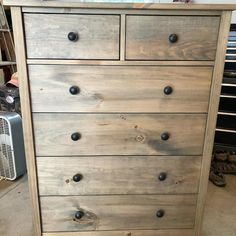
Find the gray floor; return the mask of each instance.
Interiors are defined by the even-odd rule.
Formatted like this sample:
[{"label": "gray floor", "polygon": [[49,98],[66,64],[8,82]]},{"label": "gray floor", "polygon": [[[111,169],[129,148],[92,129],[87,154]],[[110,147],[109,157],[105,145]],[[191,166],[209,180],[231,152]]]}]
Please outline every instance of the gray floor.
[{"label": "gray floor", "polygon": [[[14,182],[0,181],[0,236],[34,236],[33,231],[31,215],[27,182],[27,177],[25,176]],[[236,236],[236,176],[227,176],[227,188],[220,188],[216,187],[210,183],[209,184],[207,200],[207,204],[203,221],[203,231],[202,236]]]}]

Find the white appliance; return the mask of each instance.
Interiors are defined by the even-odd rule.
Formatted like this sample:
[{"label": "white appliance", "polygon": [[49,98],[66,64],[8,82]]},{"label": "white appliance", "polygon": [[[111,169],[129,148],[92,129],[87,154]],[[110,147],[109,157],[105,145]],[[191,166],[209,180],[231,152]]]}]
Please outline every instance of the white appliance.
[{"label": "white appliance", "polygon": [[0,112],[0,179],[14,180],[18,177],[26,172],[26,167],[23,136],[22,123],[21,116],[14,112]]}]

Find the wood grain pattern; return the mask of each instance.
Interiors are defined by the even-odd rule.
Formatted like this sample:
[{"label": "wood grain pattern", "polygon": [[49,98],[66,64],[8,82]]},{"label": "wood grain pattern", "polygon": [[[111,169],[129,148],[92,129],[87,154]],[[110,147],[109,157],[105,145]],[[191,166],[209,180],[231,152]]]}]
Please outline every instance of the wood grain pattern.
[{"label": "wood grain pattern", "polygon": [[213,81],[211,91],[209,110],[209,114],[207,119],[206,134],[204,144],[203,158],[201,172],[201,177],[199,189],[198,202],[196,214],[196,219],[195,226],[196,230],[195,235],[200,236],[202,235],[202,221],[207,191],[210,167],[212,152],[214,140],[218,109],[222,82],[223,78],[224,64],[226,51],[228,40],[228,35],[230,27],[231,22],[231,18],[232,12],[223,12],[222,15],[218,42],[218,46],[213,77]]},{"label": "wood grain pattern", "polygon": [[148,3],[103,3],[95,2],[91,3],[85,2],[81,2],[81,0],[46,0],[42,1],[36,0],[3,0],[4,5],[16,6],[47,7],[61,7],[72,8],[103,9],[123,9],[121,8],[128,9],[146,9],[175,10],[211,10],[236,10],[236,4],[190,4],[192,5],[186,4],[170,4]]},{"label": "wood grain pattern", "polygon": [[[131,60],[214,60],[215,56],[219,26],[220,17],[179,16],[140,16],[128,15],[126,25],[127,25],[126,30],[127,34],[126,39],[126,59]],[[178,41],[175,43],[169,43],[169,37],[172,34],[178,34]]]},{"label": "wood grain pattern", "polygon": [[[158,112],[162,113],[169,112],[175,113],[182,112],[207,112],[212,73],[212,67],[182,67],[126,66],[69,66],[57,65],[53,66],[47,65],[28,65],[31,90],[33,112]],[[79,94],[75,95],[70,94],[69,89],[72,85],[80,88]],[[165,95],[163,91],[166,86],[171,86],[174,92],[170,95]]]},{"label": "wood grain pattern", "polygon": [[[35,135],[35,143],[37,156],[54,156],[77,155],[202,155],[206,115],[195,115],[185,114],[181,115],[159,114],[104,114],[106,115],[98,114],[52,114],[48,113],[44,114],[34,112],[33,116]],[[76,141],[71,141],[71,133],[79,132],[82,136],[80,140]],[[163,141],[160,136],[165,132],[169,132],[170,136],[169,140]]]},{"label": "wood grain pattern", "polygon": [[171,230],[173,229],[170,229],[166,230],[138,230],[118,231],[98,231],[78,232],[65,232],[43,233],[43,236],[112,236],[110,235],[117,236],[164,236],[193,236],[193,230],[191,229],[177,229]]},{"label": "wood grain pattern", "polygon": [[[120,17],[117,15],[72,15],[50,14],[24,14],[25,29],[27,50],[27,58],[37,58],[82,59],[111,59],[115,60],[119,59],[119,39]],[[69,32],[77,32],[79,36],[78,41],[74,42],[69,41],[67,37]]]},{"label": "wood grain pattern", "polygon": [[[199,175],[200,171],[201,157],[197,156],[170,156],[166,157],[156,156],[108,156],[96,157],[90,156],[88,157],[41,157],[37,158],[37,163],[39,183],[39,189],[40,195],[88,195],[123,194],[167,194],[194,193],[198,192]],[[73,182],[73,176],[79,173],[83,176],[82,180],[79,182]],[[161,172],[167,173],[167,179],[161,182],[158,178]]]},{"label": "wood grain pattern", "polygon": [[31,107],[29,93],[29,88],[27,71],[25,50],[24,43],[23,24],[22,17],[21,8],[17,7],[11,7],[11,13],[13,24],[13,28],[15,43],[15,50],[16,54],[17,68],[19,80],[21,103],[22,116],[25,151],[27,165],[27,169],[29,189],[31,201],[31,205],[33,210],[32,214],[35,232],[34,236],[41,236],[41,222],[40,215],[38,194],[37,177],[35,158],[34,141],[32,123],[31,111]]},{"label": "wood grain pattern", "polygon": [[125,14],[121,14],[120,19],[121,19],[120,22],[120,59],[121,61],[125,61],[125,45],[126,41],[125,43],[126,37],[126,16]]},{"label": "wood grain pattern", "polygon": [[[41,202],[43,225],[43,231],[47,232],[54,231],[77,231],[100,230],[118,230],[135,229],[155,229],[178,228],[192,228],[194,224],[194,220],[196,199],[196,195],[126,195],[122,196],[118,195],[110,195],[108,196],[79,196],[57,197],[41,197]],[[79,210],[85,213],[84,217],[79,220],[74,219],[74,213]],[[165,212],[164,218],[156,218],[156,212],[162,208]]]}]

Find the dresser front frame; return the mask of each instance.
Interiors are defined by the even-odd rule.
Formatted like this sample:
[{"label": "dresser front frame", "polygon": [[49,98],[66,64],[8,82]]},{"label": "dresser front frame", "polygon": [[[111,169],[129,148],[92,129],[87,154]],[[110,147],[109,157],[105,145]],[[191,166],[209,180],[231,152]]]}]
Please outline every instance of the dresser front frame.
[{"label": "dresser front frame", "polygon": [[[211,10],[207,9],[188,10],[188,11],[179,9],[162,11],[161,9],[155,10],[146,9],[148,10],[109,9],[81,9],[73,8],[69,9],[59,8],[35,8],[29,7],[13,6],[11,9],[12,16],[18,74],[20,79],[20,93],[24,132],[25,148],[27,159],[28,173],[28,177],[33,213],[33,220],[35,228],[35,236],[74,236],[79,235],[84,236],[89,234],[72,232],[70,233],[42,233],[40,208],[38,188],[37,177],[37,171],[35,153],[31,106],[30,95],[30,91],[28,79],[27,64],[67,64],[90,65],[171,65],[175,66],[182,65],[188,66],[191,65],[214,66],[208,114],[203,152],[203,160],[201,166],[201,173],[195,223],[195,227],[194,231],[190,230],[186,230],[186,235],[201,236],[202,222],[208,182],[210,166],[216,123],[220,95],[221,85],[223,77],[224,63],[228,37],[232,13],[230,9],[221,11],[220,9]],[[24,35],[23,12],[55,12],[66,13],[70,12],[77,13],[92,13],[96,12],[113,14],[118,12],[121,16],[120,45],[120,61],[93,61],[71,60],[27,60]],[[198,15],[219,15],[221,18],[218,41],[216,56],[215,61],[129,61],[125,61],[125,14],[141,14],[155,14]],[[96,232],[95,236],[106,236],[105,232]],[[160,235],[164,234],[166,230],[160,230]],[[121,235],[114,231],[114,235]],[[176,233],[179,230],[174,230]],[[180,236],[182,231],[179,232]]]}]

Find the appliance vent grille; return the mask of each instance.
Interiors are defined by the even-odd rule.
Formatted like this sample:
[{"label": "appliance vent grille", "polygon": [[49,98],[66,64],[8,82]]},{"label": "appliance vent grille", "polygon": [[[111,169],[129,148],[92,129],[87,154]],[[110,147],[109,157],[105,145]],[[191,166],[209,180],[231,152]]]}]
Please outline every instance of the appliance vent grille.
[{"label": "appliance vent grille", "polygon": [[13,149],[11,142],[9,128],[8,122],[5,119],[1,118],[0,119],[0,176],[2,176],[9,179],[13,178],[15,174],[14,171]]},{"label": "appliance vent grille", "polygon": [[6,120],[2,118],[0,118],[0,134],[5,134],[10,135],[9,131],[9,127],[8,124]]}]

